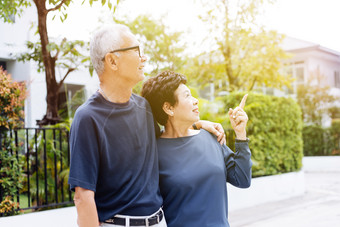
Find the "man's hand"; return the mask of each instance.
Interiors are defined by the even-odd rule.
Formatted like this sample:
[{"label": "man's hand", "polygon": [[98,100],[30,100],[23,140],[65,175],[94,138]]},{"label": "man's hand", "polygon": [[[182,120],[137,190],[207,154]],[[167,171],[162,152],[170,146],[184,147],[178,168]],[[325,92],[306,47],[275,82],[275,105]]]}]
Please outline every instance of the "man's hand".
[{"label": "man's hand", "polygon": [[234,129],[236,136],[237,139],[244,140],[246,139],[246,126],[248,119],[248,117],[246,113],[243,109],[245,105],[248,94],[246,94],[243,98],[239,106],[234,109],[230,108],[228,112],[228,113],[232,128]]},{"label": "man's hand", "polygon": [[221,124],[208,121],[203,120],[199,120],[199,121],[195,123],[198,129],[202,128],[215,135],[216,136],[218,141],[221,145],[226,144],[226,138],[225,133]]}]

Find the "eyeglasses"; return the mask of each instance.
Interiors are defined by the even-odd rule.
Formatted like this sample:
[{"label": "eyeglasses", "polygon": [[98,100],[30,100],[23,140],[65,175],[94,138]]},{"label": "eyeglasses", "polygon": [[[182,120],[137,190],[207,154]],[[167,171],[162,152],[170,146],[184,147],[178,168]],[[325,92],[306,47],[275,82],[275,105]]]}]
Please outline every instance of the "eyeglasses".
[{"label": "eyeglasses", "polygon": [[[141,59],[141,53],[140,46],[132,46],[134,47],[123,48],[114,50],[109,52],[109,53],[113,53],[121,51],[135,50],[134,49],[138,50],[139,56]],[[102,60],[106,59],[105,58],[105,56],[104,56]]]}]

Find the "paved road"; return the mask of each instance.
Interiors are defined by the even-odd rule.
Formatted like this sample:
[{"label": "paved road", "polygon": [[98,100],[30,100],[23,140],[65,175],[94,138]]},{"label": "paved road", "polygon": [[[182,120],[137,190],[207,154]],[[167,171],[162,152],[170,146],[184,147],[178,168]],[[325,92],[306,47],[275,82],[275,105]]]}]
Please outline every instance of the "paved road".
[{"label": "paved road", "polygon": [[308,173],[305,173],[305,181],[306,193],[302,196],[278,202],[275,202],[244,209],[229,212],[229,220],[231,227],[340,227],[340,172]]}]

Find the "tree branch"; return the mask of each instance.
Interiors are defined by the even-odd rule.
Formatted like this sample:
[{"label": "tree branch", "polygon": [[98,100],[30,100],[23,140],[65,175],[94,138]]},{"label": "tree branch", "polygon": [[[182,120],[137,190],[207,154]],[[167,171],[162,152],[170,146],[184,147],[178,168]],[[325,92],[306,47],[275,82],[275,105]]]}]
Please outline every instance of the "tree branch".
[{"label": "tree branch", "polygon": [[61,81],[60,81],[58,86],[61,87],[64,81],[69,74],[70,73],[76,69],[77,68],[69,68],[67,72]]},{"label": "tree branch", "polygon": [[66,41],[66,38],[63,38],[63,39],[58,50],[57,51],[57,52],[54,57],[53,57],[55,61],[58,59],[58,56],[60,52],[60,47],[61,49]]},{"label": "tree branch", "polygon": [[62,5],[67,1],[69,0],[62,0],[62,2],[60,3],[55,7],[47,10],[47,14],[48,13],[51,11],[55,11],[61,8]]}]

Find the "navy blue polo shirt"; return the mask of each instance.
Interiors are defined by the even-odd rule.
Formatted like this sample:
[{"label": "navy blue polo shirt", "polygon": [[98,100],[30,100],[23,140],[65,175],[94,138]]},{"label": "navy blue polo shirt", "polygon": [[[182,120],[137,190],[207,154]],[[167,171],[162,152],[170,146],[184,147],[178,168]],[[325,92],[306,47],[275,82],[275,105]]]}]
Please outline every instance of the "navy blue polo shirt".
[{"label": "navy blue polo shirt", "polygon": [[94,191],[95,193],[95,200],[100,222],[106,220],[117,214],[140,216],[144,216],[149,215],[157,211],[162,206],[162,199],[159,190],[159,178],[158,157],[153,115],[150,107],[147,101],[143,98],[133,94],[128,102],[124,103],[111,103],[105,99],[97,92],[91,97],[77,110],[71,127],[70,134],[71,166],[70,165],[69,183],[72,190],[77,186]]}]

